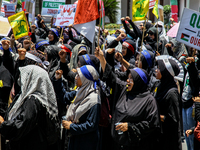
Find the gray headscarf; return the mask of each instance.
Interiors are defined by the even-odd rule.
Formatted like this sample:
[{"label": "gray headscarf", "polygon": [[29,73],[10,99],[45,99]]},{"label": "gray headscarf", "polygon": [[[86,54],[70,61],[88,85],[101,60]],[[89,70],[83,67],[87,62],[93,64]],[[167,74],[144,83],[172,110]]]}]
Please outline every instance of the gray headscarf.
[{"label": "gray headscarf", "polygon": [[[82,84],[82,86],[78,88],[78,93],[77,91],[76,97],[74,101],[69,107],[67,112],[66,117],[68,121],[72,121],[73,123],[77,123],[79,122],[79,118],[85,113],[92,107],[96,104],[100,104],[101,103],[100,98],[100,92],[99,87],[95,88],[97,89],[95,90],[93,81],[87,79],[83,74],[80,68],[77,69],[77,70],[81,80]],[[87,68],[93,78],[93,80],[97,80],[99,79],[99,75],[95,68],[94,67],[90,65],[86,65]]]},{"label": "gray headscarf", "polygon": [[20,72],[20,78],[19,83],[21,87],[21,93],[16,102],[13,106],[9,112],[8,119],[9,120],[13,119],[19,115],[20,113],[20,108],[23,104],[26,98],[33,96],[39,100],[41,104],[45,107],[51,119],[56,118],[58,115],[58,111],[56,98],[52,83],[51,82],[49,78],[48,74],[45,70],[38,66],[34,65],[27,65],[29,66],[21,67],[19,68]]}]

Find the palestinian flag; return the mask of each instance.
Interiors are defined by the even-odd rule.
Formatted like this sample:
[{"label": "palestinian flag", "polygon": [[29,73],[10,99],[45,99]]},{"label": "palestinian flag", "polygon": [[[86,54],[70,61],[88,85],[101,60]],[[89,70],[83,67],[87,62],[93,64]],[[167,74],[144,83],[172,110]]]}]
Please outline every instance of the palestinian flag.
[{"label": "palestinian flag", "polygon": [[178,4],[177,0],[170,0],[171,8],[172,17],[171,15],[172,19],[173,18],[175,22],[178,22]]},{"label": "palestinian flag", "polygon": [[182,33],[181,38],[183,40],[187,42],[188,42],[190,36],[186,34]]}]

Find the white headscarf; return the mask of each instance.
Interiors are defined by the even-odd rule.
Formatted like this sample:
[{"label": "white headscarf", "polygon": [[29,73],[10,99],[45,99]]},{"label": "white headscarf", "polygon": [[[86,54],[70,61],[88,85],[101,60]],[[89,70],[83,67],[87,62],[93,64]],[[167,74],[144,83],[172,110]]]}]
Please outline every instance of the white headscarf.
[{"label": "white headscarf", "polygon": [[[99,87],[95,88],[97,89],[95,90],[93,81],[87,79],[82,73],[80,68],[77,69],[77,70],[81,80],[82,84],[83,85],[79,88],[74,101],[69,107],[66,116],[67,120],[72,122],[77,123],[79,122],[79,118],[85,113],[92,107],[96,104],[100,104],[101,103],[100,98],[100,94]],[[93,80],[97,80],[99,79],[99,75],[95,68],[94,67],[90,65],[86,65],[87,68],[93,78]]]},{"label": "white headscarf", "polygon": [[13,106],[9,112],[8,119],[9,120],[13,119],[18,115],[19,115],[20,108],[23,104],[26,98],[33,96],[39,100],[41,104],[45,107],[51,119],[54,118],[56,118],[58,115],[58,111],[56,98],[52,83],[51,82],[49,78],[48,74],[45,70],[38,66],[34,65],[27,65],[29,66],[21,67],[19,68],[20,72],[20,79],[21,93],[20,95]]},{"label": "white headscarf", "polygon": [[169,39],[166,33],[165,26],[164,28],[164,23],[161,21],[159,21],[155,23],[154,27],[158,28],[157,27],[157,24],[162,26],[162,30],[160,34],[159,32],[159,36],[160,38],[164,37],[168,43],[169,41]]}]

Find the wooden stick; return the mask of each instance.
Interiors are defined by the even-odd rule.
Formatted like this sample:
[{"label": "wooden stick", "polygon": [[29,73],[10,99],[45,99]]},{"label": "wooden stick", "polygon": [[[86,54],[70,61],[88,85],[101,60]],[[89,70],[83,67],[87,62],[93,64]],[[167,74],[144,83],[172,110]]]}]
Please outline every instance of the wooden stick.
[{"label": "wooden stick", "polygon": [[62,37],[63,31],[63,26],[62,28],[60,38]]},{"label": "wooden stick", "polygon": [[[101,18],[101,12],[100,12],[99,25],[99,30],[97,43],[99,48],[99,44],[100,34],[100,30]],[[102,8],[101,7],[101,9],[102,9]]]},{"label": "wooden stick", "polygon": [[[157,22],[157,52],[158,52],[158,45],[159,45],[159,42],[158,42],[158,22]],[[157,20],[158,21],[158,20]]]},{"label": "wooden stick", "polygon": [[[144,28],[143,28],[143,35],[142,35],[141,48],[140,49],[139,63],[138,63],[138,67],[141,60],[141,51],[142,51],[143,41],[144,40],[144,33],[146,28],[146,19],[145,20]],[[146,17],[147,18],[147,17]]]}]

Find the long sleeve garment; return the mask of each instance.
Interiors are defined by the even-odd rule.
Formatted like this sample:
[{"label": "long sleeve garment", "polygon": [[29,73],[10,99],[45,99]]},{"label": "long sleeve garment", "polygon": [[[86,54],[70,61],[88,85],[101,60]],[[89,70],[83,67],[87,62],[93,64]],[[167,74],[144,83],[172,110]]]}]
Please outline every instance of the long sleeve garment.
[{"label": "long sleeve garment", "polygon": [[97,150],[98,148],[99,136],[98,127],[100,116],[100,104],[97,104],[95,105],[80,117],[79,122],[80,123],[72,123],[70,126],[69,134],[70,134],[69,146],[69,150]]},{"label": "long sleeve garment", "polygon": [[66,106],[70,104],[73,99],[75,98],[76,92],[77,91],[66,92],[66,91],[63,84],[62,79],[57,80],[53,78],[51,80],[53,84],[54,89],[56,94],[57,103],[58,107],[58,115],[61,120],[62,116],[66,115]]},{"label": "long sleeve garment", "polygon": [[162,121],[162,129],[163,133],[161,138],[160,139],[160,148],[162,148],[164,150],[180,150],[182,149],[181,140],[181,127],[180,122],[179,99],[180,97],[177,89],[173,88],[174,89],[169,90],[160,102],[159,100],[158,103],[160,110],[160,114],[165,116],[165,119],[163,123]]},{"label": "long sleeve garment", "polygon": [[[3,137],[9,141],[10,146],[11,150],[47,150],[48,148],[47,138],[44,131],[47,126],[47,125],[44,118],[46,118],[46,111],[44,107],[42,105],[36,98],[32,96],[32,97],[26,99],[25,101],[20,108],[21,110],[20,114],[13,120],[7,120],[8,118],[8,112],[6,115],[5,120],[0,127],[0,132]],[[14,100],[8,110],[12,107],[15,102]]]},{"label": "long sleeve garment", "polygon": [[[148,91],[134,96],[130,96],[126,89],[126,85],[127,83],[123,81],[116,77],[116,76],[112,71],[111,67],[107,64],[104,72],[102,80],[105,81],[108,86],[111,87],[113,92],[112,97],[112,113],[111,132],[112,136],[116,143],[115,144],[117,147],[114,149],[120,149],[121,145],[122,145],[128,149],[140,150],[143,149],[152,149],[155,144],[157,140],[155,136],[158,134],[159,126],[159,118],[156,101],[155,100]],[[123,133],[122,135],[118,135],[114,124],[118,122],[128,122],[128,131]],[[125,76],[120,76],[123,77]],[[131,110],[131,115],[130,113]]]}]

